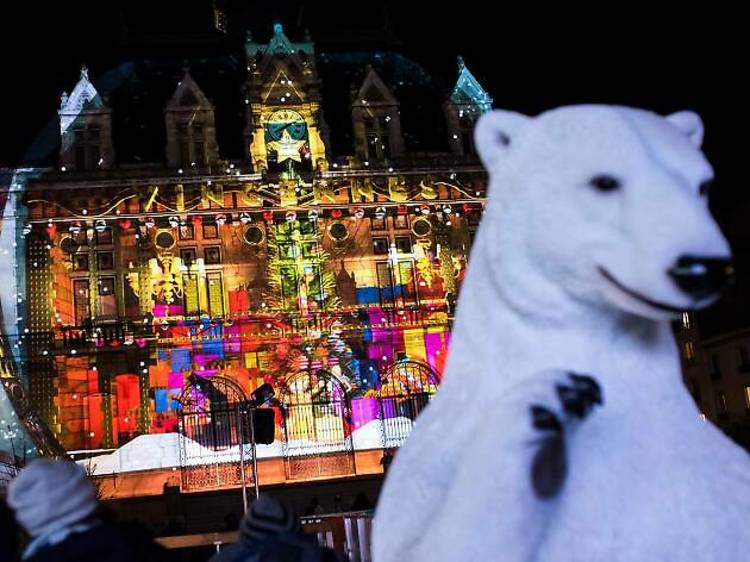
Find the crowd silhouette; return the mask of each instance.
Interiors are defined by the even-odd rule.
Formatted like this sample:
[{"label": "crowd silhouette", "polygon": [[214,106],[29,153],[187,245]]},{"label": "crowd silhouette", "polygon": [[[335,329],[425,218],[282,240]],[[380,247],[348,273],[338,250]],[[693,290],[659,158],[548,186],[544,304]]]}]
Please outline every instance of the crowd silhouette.
[{"label": "crowd silhouette", "polygon": [[[74,462],[62,460],[40,459],[33,461],[9,483],[6,500],[0,499],[0,560],[11,562],[156,562],[178,560],[175,554],[159,546],[146,527],[138,524],[117,522],[97,500],[95,489],[84,470]],[[319,545],[316,536],[304,533],[295,512],[270,495],[262,495],[253,501],[243,518],[228,517],[224,520],[228,531],[238,530],[238,540],[210,556],[210,562],[342,562],[346,559],[332,550]]]}]

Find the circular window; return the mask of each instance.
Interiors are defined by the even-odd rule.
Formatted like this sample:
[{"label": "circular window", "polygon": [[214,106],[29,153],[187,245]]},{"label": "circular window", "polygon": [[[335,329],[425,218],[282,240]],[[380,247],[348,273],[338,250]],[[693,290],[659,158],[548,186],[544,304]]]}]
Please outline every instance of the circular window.
[{"label": "circular window", "polygon": [[343,222],[338,221],[329,225],[327,231],[330,238],[336,241],[342,241],[346,240],[349,236],[349,231],[347,227]]},{"label": "circular window", "polygon": [[59,243],[60,247],[65,253],[70,254],[74,254],[79,248],[81,245],[70,236],[64,236]]},{"label": "circular window", "polygon": [[174,234],[169,230],[164,229],[157,232],[154,241],[156,247],[161,250],[168,250],[175,246],[176,240]]},{"label": "circular window", "polygon": [[265,237],[263,229],[258,226],[254,225],[249,225],[245,230],[243,237],[245,243],[252,246],[256,246],[262,243]]},{"label": "circular window", "polygon": [[411,229],[415,236],[420,237],[424,237],[429,235],[432,231],[432,225],[429,219],[425,218],[416,218],[412,223],[412,227]]}]

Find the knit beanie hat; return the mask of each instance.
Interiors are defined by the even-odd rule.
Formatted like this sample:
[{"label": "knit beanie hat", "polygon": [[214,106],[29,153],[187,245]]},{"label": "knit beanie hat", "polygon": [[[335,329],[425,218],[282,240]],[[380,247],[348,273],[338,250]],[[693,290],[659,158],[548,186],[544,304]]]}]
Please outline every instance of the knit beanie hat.
[{"label": "knit beanie hat", "polygon": [[93,513],[97,507],[94,488],[87,478],[83,468],[73,462],[61,460],[39,459],[32,462],[11,481],[8,490],[7,504],[15,511],[17,521],[23,526],[32,538],[38,537],[73,525],[85,519]]},{"label": "knit beanie hat", "polygon": [[241,522],[239,530],[240,541],[246,544],[261,541],[265,539],[287,533],[294,533],[301,529],[298,519],[294,513],[275,499],[267,495],[262,495],[252,503],[250,510],[246,513]]}]

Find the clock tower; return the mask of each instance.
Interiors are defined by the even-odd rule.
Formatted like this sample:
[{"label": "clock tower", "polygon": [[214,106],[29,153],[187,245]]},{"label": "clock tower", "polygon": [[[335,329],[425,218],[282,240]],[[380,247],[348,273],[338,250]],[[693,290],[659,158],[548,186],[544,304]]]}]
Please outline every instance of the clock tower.
[{"label": "clock tower", "polygon": [[301,172],[327,168],[326,149],[320,132],[321,118],[320,84],[315,65],[313,44],[308,38],[302,43],[293,43],[285,36],[281,23],[276,23],[273,29],[273,35],[268,44],[256,43],[249,34],[245,45],[248,75],[246,94],[246,103],[248,107],[248,124],[246,130],[247,146],[255,171],[281,172],[291,170]]}]

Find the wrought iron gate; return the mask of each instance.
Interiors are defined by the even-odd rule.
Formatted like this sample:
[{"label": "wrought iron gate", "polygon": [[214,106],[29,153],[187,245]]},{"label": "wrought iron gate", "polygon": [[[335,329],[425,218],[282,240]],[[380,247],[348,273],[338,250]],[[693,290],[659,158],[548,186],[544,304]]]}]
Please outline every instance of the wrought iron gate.
[{"label": "wrought iron gate", "polygon": [[437,374],[432,370],[430,366],[416,361],[404,360],[393,364],[383,375],[381,385],[378,392],[379,413],[383,435],[383,449],[391,449],[400,447],[405,441],[412,429],[414,421],[422,410],[426,407],[438,388],[439,382]]},{"label": "wrought iron gate", "polygon": [[196,490],[240,485],[244,481],[248,486],[253,484],[254,478],[249,432],[250,418],[245,394],[236,382],[223,376],[202,377],[192,374],[179,399],[180,458],[183,490]]},{"label": "wrought iron gate", "polygon": [[343,385],[328,371],[320,370],[316,372],[301,371],[288,377],[282,390],[281,405],[285,441],[283,446],[286,475],[288,479],[306,479],[339,475],[353,474],[355,470],[353,446],[351,436],[351,407]]}]

